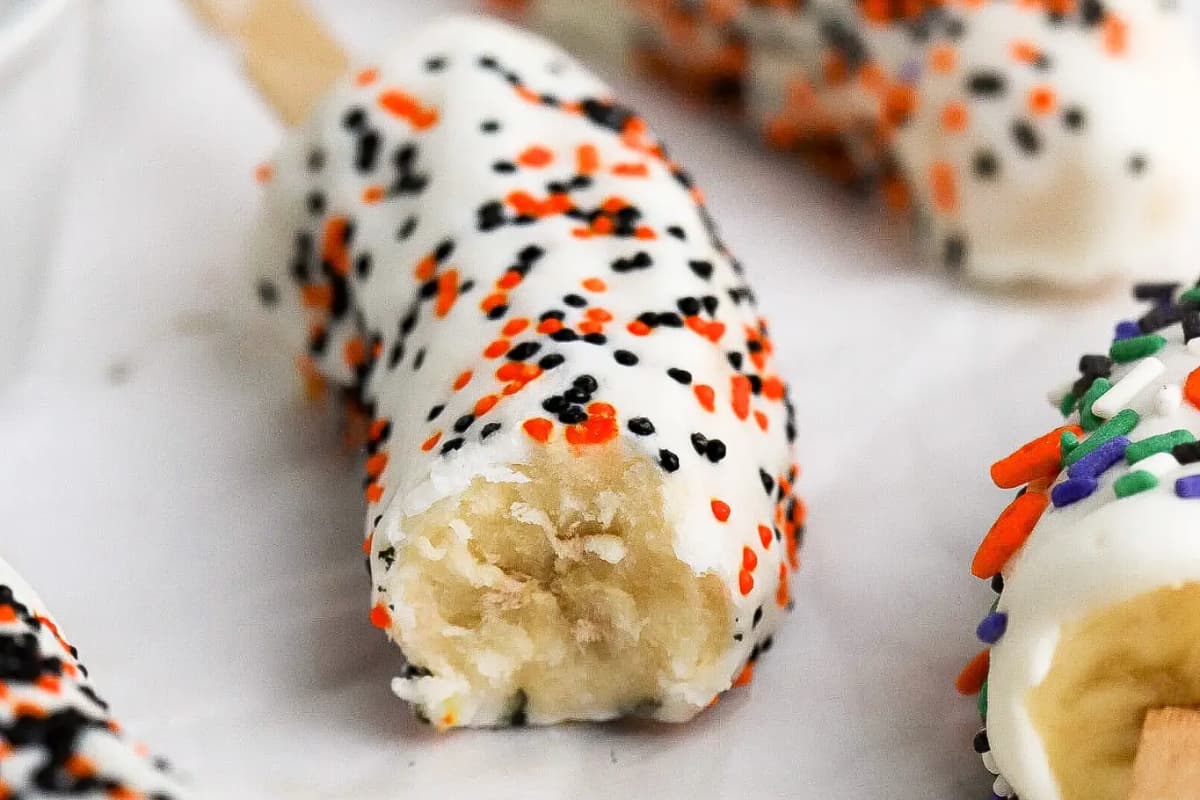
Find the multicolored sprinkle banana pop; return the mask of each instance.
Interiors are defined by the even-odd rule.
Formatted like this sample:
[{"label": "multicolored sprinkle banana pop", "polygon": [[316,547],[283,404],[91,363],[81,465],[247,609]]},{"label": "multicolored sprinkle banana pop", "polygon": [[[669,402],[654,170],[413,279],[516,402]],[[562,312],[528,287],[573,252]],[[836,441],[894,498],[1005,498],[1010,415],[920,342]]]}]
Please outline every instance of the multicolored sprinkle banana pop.
[{"label": "multicolored sprinkle banana pop", "polygon": [[[1172,774],[1155,774],[1150,748],[1172,743],[1169,730],[1160,743],[1154,717],[1200,705],[1200,412],[1200,287],[1180,291],[1178,284],[1142,284],[1135,291],[1149,305],[1140,318],[1120,321],[1108,351],[1080,358],[1080,376],[1054,398],[1068,422],[993,465],[992,477],[1001,488],[1026,487],[1002,514],[979,548],[971,568],[976,577],[991,579],[999,597],[977,631],[988,647],[960,676],[961,691],[981,691],[980,706],[986,726],[974,743],[996,778],[994,796],[1036,800],[1120,800],[1169,797],[1194,797],[1196,792],[1150,790]],[[1192,735],[1184,728],[1173,735],[1180,743]]]},{"label": "multicolored sprinkle banana pop", "polygon": [[538,39],[483,19],[456,18],[427,27],[389,57],[342,80],[264,170],[266,209],[257,256],[260,298],[293,331],[311,384],[336,386],[369,414],[366,544],[372,578],[372,621],[401,647],[410,666],[393,688],[438,727],[550,723],[638,715],[683,722],[733,685],[745,682],[789,606],[788,582],[803,532],[804,508],[793,495],[795,421],[784,382],[775,370],[771,337],[740,266],[723,244],[694,183],[635,113],[614,101],[608,88],[560,50]]},{"label": "multicolored sprinkle banana pop", "polygon": [[625,60],[680,87],[692,97],[737,110],[774,147],[797,151],[840,180],[876,188],[891,207],[913,213],[931,258],[948,268],[989,283],[1035,282],[1064,287],[1089,287],[1107,278],[1190,273],[1200,251],[1200,151],[1193,144],[1200,127],[1200,78],[1191,26],[1178,4],[1142,0],[851,0],[676,2],[672,0],[497,0],[536,26],[612,61]]},{"label": "multicolored sprinkle banana pop", "polygon": [[19,800],[47,800],[70,797],[105,797],[120,800],[167,800],[184,796],[160,759],[152,759],[123,736],[106,703],[95,692],[74,647],[62,638],[59,628],[33,590],[7,563],[0,559],[0,798]]}]

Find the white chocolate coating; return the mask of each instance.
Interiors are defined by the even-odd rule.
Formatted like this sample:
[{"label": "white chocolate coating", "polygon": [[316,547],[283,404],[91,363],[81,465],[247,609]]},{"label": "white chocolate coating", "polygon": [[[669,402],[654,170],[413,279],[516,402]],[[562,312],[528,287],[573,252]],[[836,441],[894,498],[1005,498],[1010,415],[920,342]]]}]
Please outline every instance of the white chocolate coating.
[{"label": "white chocolate coating", "polygon": [[[701,682],[665,688],[652,715],[673,722],[694,715],[731,682],[780,623],[787,605],[786,575],[804,511],[790,496],[792,416],[784,385],[771,370],[769,338],[738,266],[722,245],[687,177],[633,114],[612,102],[607,88],[560,50],[541,40],[483,19],[455,18],[433,24],[379,63],[347,79],[285,143],[273,162],[257,260],[261,297],[281,315],[297,341],[309,330],[309,377],[351,389],[378,421],[369,462],[367,529],[373,579],[373,620],[404,648],[422,624],[396,595],[399,570],[388,559],[407,542],[413,518],[468,490],[473,481],[515,482],[540,448],[565,440],[570,447],[621,446],[662,468],[660,505],[673,531],[673,554],[697,575],[718,575],[726,590],[735,635]],[[400,679],[396,690],[446,726],[504,724],[508,699],[487,695],[448,670]],[[590,719],[615,717],[622,709],[603,706],[565,715]],[[565,717],[553,709],[531,710],[527,721],[550,723]],[[576,406],[568,393],[582,381],[596,384]],[[615,551],[597,539],[601,556]]]}]

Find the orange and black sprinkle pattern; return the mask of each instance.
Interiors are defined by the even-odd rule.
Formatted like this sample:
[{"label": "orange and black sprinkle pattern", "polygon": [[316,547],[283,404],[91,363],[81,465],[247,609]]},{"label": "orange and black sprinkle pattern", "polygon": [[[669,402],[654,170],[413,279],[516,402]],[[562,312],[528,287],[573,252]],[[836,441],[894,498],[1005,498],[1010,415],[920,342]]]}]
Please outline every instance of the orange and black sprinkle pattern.
[{"label": "orange and black sprinkle pattern", "polygon": [[722,241],[697,186],[635,112],[610,98],[608,88],[555,47],[494,23],[457,18],[432,27],[390,59],[350,77],[308,125],[290,138],[270,168],[258,291],[264,305],[297,321],[308,337],[300,368],[314,394],[333,388],[368,418],[365,497],[369,507],[366,543],[375,589],[371,621],[390,632],[397,610],[381,584],[397,558],[393,540],[403,518],[477,477],[527,460],[533,449],[562,442],[578,453],[620,440],[658,463],[670,491],[689,499],[677,522],[689,564],[724,576],[738,611],[730,679],[744,681],[791,602],[788,584],[804,534],[805,506],[792,492],[799,472],[791,457],[796,423],[787,387],[775,369],[773,340],[739,264]]},{"label": "orange and black sprinkle pattern", "polygon": [[4,800],[46,800],[69,797],[120,800],[167,800],[184,796],[160,759],[150,757],[143,746],[128,742],[106,704],[92,688],[86,668],[79,662],[76,649],[63,639],[56,624],[20,577],[0,560],[0,797]]},{"label": "orange and black sprinkle pattern", "polygon": [[[888,207],[912,216],[933,257],[947,269],[997,281],[1030,279],[1083,284],[1112,271],[1137,272],[1122,261],[1143,261],[1107,247],[1046,248],[1026,229],[1037,226],[1014,213],[1044,193],[1046,204],[1070,210],[1042,215],[1042,223],[1068,230],[1111,227],[1083,197],[1074,204],[1075,183],[1085,183],[1102,198],[1116,197],[1124,220],[1147,218],[1143,240],[1158,235],[1155,204],[1192,205],[1165,197],[1188,188],[1147,189],[1161,172],[1193,166],[1192,147],[1169,132],[1171,126],[1192,126],[1199,100],[1192,43],[1173,3],[1134,0],[601,0],[590,17],[564,10],[575,0],[512,0],[497,5],[564,39],[595,40],[599,28],[626,27],[608,36],[607,58],[621,58],[703,102],[735,110],[773,147],[797,153],[839,182],[876,193]],[[1054,252],[1027,255],[1035,247]],[[1004,240],[995,231],[1012,228]]]}]

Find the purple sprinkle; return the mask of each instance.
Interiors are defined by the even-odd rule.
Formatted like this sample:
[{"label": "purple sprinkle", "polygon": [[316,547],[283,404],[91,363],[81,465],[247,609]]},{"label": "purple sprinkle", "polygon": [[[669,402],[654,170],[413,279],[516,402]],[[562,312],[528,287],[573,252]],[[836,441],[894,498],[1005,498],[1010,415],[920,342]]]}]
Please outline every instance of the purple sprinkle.
[{"label": "purple sprinkle", "polygon": [[1124,457],[1126,449],[1131,441],[1125,436],[1117,436],[1103,443],[1090,453],[1078,460],[1068,468],[1068,475],[1072,478],[1096,478]]},{"label": "purple sprinkle", "polygon": [[1142,332],[1137,322],[1133,321],[1121,321],[1116,325],[1115,340],[1122,340],[1141,336]]},{"label": "purple sprinkle", "polygon": [[1098,482],[1095,478],[1086,476],[1071,477],[1070,479],[1053,487],[1051,494],[1051,498],[1055,507],[1063,507],[1079,501],[1089,496],[1097,490]]},{"label": "purple sprinkle", "polygon": [[976,632],[979,639],[989,645],[994,644],[1001,639],[1005,632],[1008,618],[1006,612],[994,611],[986,616],[979,625]]},{"label": "purple sprinkle", "polygon": [[903,82],[909,84],[915,84],[919,81],[922,71],[922,62],[918,59],[909,59],[901,65],[898,74],[898,78]]},{"label": "purple sprinkle", "polygon": [[1187,499],[1200,498],[1200,475],[1193,475],[1177,479],[1175,486],[1175,492],[1178,497]]}]

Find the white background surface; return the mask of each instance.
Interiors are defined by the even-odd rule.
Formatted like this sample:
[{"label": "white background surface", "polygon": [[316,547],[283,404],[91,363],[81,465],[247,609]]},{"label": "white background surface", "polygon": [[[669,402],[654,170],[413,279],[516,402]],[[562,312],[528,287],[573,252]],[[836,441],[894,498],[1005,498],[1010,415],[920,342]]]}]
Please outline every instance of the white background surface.
[{"label": "white background surface", "polygon": [[[641,108],[704,187],[728,240],[751,270],[798,403],[803,492],[812,510],[793,616],[752,683],[687,726],[614,725],[436,735],[418,724],[387,688],[399,656],[367,622],[367,588],[359,545],[361,491],[355,458],[339,451],[336,426],[299,401],[290,361],[254,323],[241,282],[241,248],[257,207],[253,167],[268,156],[281,131],[240,77],[231,54],[197,28],[176,1],[103,0],[97,25],[85,133],[67,156],[79,159],[29,373],[0,397],[0,550],[40,588],[126,724],[188,772],[207,797],[311,800],[456,797],[519,798],[986,798],[988,780],[971,749],[975,704],[953,694],[952,678],[977,648],[972,632],[991,595],[966,569],[974,547],[1009,497],[988,484],[987,464],[1057,422],[1043,391],[1071,377],[1080,351],[1106,347],[1112,321],[1134,308],[1121,297],[1037,302],[984,295],[916,264],[904,228],[827,186],[787,159],[751,148],[734,128],[616,75],[622,96]],[[364,55],[403,41],[417,20],[456,3],[392,0],[322,0],[318,4],[338,34]]]}]

